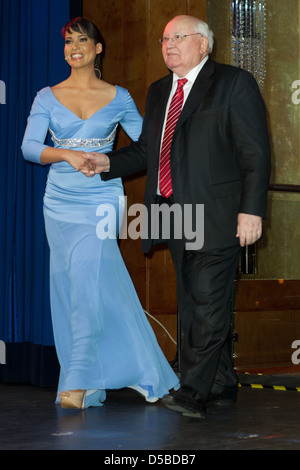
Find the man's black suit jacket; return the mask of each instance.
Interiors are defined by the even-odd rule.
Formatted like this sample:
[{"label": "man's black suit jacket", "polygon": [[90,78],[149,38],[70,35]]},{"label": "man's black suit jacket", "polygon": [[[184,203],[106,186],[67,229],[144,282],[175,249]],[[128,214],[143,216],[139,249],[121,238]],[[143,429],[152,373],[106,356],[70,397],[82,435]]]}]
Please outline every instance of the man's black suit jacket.
[{"label": "man's black suit jacket", "polygon": [[[214,62],[209,58],[198,75],[180,115],[173,137],[171,153],[171,170],[174,200],[183,207],[187,205],[204,204],[204,244],[202,250],[208,250],[231,246],[240,243],[236,237],[237,217],[239,212],[257,215],[265,217],[270,170],[270,147],[265,108],[257,83],[251,74],[242,69]],[[158,180],[159,156],[162,130],[166,107],[172,84],[171,74],[152,84],[149,88],[142,131],[140,139],[127,147],[110,153],[110,172],[101,176],[106,179],[129,175],[147,169],[147,176],[144,201],[148,218],[151,213],[150,206],[155,202]],[[142,248],[146,253],[151,247],[152,243],[149,237],[142,240]]]}]

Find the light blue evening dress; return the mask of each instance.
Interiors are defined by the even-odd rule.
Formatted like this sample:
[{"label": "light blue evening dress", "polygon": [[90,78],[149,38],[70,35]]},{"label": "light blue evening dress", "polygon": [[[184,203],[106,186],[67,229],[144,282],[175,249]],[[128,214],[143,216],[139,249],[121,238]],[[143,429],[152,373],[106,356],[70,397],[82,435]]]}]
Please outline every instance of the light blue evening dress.
[{"label": "light blue evening dress", "polygon": [[[61,391],[79,389],[100,390],[98,405],[105,400],[106,390],[131,387],[143,394],[148,401],[154,401],[168,393],[171,388],[178,389],[178,379],[162,352],[141,305],[121,255],[116,238],[120,219],[124,210],[124,194],[121,179],[116,179],[106,182],[102,181],[99,175],[90,178],[77,171],[66,162],[52,163],[48,175],[44,201],[45,226],[50,249],[50,294],[54,339],[60,366],[57,402]],[[44,148],[46,135],[50,131],[55,147],[66,148],[88,152],[109,152],[113,146],[116,129],[119,123],[133,140],[137,140],[141,130],[142,120],[128,91],[116,86],[116,96],[110,103],[86,120],[82,120],[60,103],[48,86],[38,93],[33,103],[22,145],[24,159],[40,164],[40,156]]]}]

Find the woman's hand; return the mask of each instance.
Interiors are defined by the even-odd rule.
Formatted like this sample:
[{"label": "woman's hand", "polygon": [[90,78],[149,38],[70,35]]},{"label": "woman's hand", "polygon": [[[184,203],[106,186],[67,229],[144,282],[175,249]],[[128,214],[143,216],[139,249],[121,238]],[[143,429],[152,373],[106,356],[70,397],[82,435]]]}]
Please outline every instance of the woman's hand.
[{"label": "woman's hand", "polygon": [[85,167],[81,170],[83,174],[90,177],[103,172],[109,172],[110,168],[110,160],[109,158],[106,154],[91,152],[90,153],[86,153],[84,157],[89,163],[90,167],[89,168]]},{"label": "woman's hand", "polygon": [[71,165],[77,171],[81,171],[84,173],[93,173],[95,169],[95,165],[91,160],[87,158],[87,153],[80,151],[71,150],[67,150],[66,153],[65,157],[65,161]]}]

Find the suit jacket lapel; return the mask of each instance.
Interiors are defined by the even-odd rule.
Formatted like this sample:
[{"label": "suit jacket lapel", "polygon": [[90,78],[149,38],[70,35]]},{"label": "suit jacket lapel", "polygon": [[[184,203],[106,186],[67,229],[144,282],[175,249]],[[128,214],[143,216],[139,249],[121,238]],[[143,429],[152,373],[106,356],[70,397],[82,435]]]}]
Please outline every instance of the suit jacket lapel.
[{"label": "suit jacket lapel", "polygon": [[212,75],[214,72],[214,62],[209,58],[199,73],[195,81],[187,99],[181,113],[176,126],[175,132],[180,125],[182,125],[195,109],[200,107],[205,98],[206,95],[213,82]]}]

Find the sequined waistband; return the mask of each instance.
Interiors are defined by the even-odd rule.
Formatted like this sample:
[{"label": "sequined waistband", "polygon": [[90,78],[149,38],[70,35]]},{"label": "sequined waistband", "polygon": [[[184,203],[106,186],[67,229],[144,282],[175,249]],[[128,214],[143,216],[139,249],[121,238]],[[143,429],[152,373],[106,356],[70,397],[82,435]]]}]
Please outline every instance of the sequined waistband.
[{"label": "sequined waistband", "polygon": [[115,137],[117,129],[118,123],[109,136],[103,139],[92,138],[82,139],[78,138],[64,139],[58,139],[55,135],[53,131],[49,128],[49,133],[50,131],[52,141],[58,145],[62,147],[76,147],[74,148],[81,147],[102,147],[107,145],[113,141]]}]

